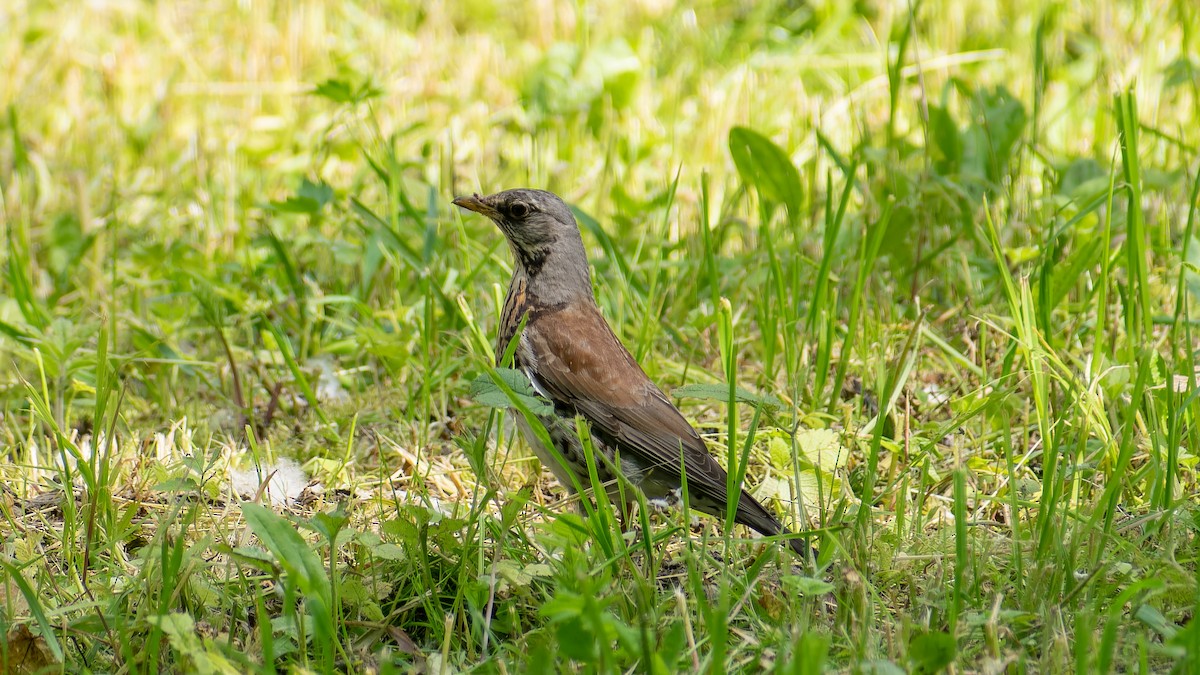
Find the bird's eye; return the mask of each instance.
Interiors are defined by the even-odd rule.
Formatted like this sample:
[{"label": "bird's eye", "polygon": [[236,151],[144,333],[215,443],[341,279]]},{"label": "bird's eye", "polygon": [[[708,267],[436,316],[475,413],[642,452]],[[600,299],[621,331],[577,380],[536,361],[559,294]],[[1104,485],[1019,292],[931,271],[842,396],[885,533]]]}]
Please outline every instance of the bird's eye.
[{"label": "bird's eye", "polygon": [[525,204],[521,202],[516,202],[511,205],[509,209],[511,216],[518,218],[524,218],[529,212],[529,207]]}]

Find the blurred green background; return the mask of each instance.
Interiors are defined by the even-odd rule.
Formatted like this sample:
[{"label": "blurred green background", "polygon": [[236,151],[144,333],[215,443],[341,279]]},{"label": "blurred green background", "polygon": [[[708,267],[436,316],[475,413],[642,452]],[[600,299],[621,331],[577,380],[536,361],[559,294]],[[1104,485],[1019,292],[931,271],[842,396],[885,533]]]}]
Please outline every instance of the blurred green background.
[{"label": "blurred green background", "polygon": [[[1196,627],[1196,318],[1200,256],[1194,229],[1200,132],[1200,7],[1190,0],[830,2],[483,2],[8,0],[0,5],[0,435],[4,559],[9,578],[0,626],[71,670],[303,667],[371,672],[390,668],[659,670],[813,669],[1008,672],[1186,671],[1200,645]],[[654,381],[673,392],[722,460],[745,449],[755,493],[814,534],[823,552],[816,571],[743,560],[744,546],[715,559],[674,533],[632,553],[579,519],[488,408],[470,397],[482,373],[512,261],[498,231],[448,205],[455,195],[524,186],[554,190],[577,208],[603,311]],[[326,493],[303,513],[354,503],[342,536],[317,516],[292,541],[288,522],[235,507],[226,472],[292,457]],[[301,610],[260,587],[269,579],[308,601]],[[721,399],[729,380],[747,391],[741,407]],[[244,550],[248,526],[266,549]]]}]

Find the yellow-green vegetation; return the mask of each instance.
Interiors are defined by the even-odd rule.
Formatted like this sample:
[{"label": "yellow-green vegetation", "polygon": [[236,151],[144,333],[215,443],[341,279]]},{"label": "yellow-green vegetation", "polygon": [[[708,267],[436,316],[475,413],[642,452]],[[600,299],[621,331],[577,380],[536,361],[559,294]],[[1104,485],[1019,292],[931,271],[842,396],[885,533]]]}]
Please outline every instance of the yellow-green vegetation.
[{"label": "yellow-green vegetation", "polygon": [[[1200,240],[1195,226],[1200,169],[1200,7],[1192,0],[1068,2],[913,1],[553,2],[7,0],[0,7],[0,596],[0,671],[139,672],[759,671],[792,672],[1196,672],[1200,650],[1197,604]],[[641,509],[626,533],[605,508],[586,518],[516,439],[503,407],[539,405],[506,370],[494,371],[490,345],[511,262],[499,231],[449,206],[453,196],[520,186],[552,189],[577,208],[603,311],[651,377],[675,396],[722,461],[742,468],[756,495],[820,548],[813,561],[707,518]]]}]

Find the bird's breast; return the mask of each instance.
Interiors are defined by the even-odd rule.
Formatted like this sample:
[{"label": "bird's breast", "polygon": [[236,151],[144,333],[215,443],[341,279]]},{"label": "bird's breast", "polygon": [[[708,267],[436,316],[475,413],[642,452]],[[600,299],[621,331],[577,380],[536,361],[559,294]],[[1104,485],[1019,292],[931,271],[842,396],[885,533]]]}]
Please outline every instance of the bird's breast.
[{"label": "bird's breast", "polygon": [[[497,365],[502,365],[503,356],[516,333],[520,323],[527,310],[527,277],[518,270],[514,275],[499,318],[497,340],[495,354]],[[515,359],[519,359],[519,355],[514,355]]]}]

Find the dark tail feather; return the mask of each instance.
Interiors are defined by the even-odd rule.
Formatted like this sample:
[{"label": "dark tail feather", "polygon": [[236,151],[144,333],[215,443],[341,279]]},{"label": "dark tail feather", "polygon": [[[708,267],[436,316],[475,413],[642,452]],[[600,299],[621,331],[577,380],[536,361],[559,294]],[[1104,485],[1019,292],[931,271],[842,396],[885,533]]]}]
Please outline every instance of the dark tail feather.
[{"label": "dark tail feather", "polygon": [[[816,559],[817,552],[809,543],[807,539],[802,537],[796,537],[786,540],[795,553],[805,560]],[[785,534],[791,534],[785,527],[782,532]]]},{"label": "dark tail feather", "polygon": [[[744,490],[740,498],[737,512],[734,520],[766,536],[784,535],[791,534],[789,530],[781,525],[761,504]],[[807,560],[816,553],[805,538],[799,537],[794,537],[786,540],[787,544],[799,556]]]}]

